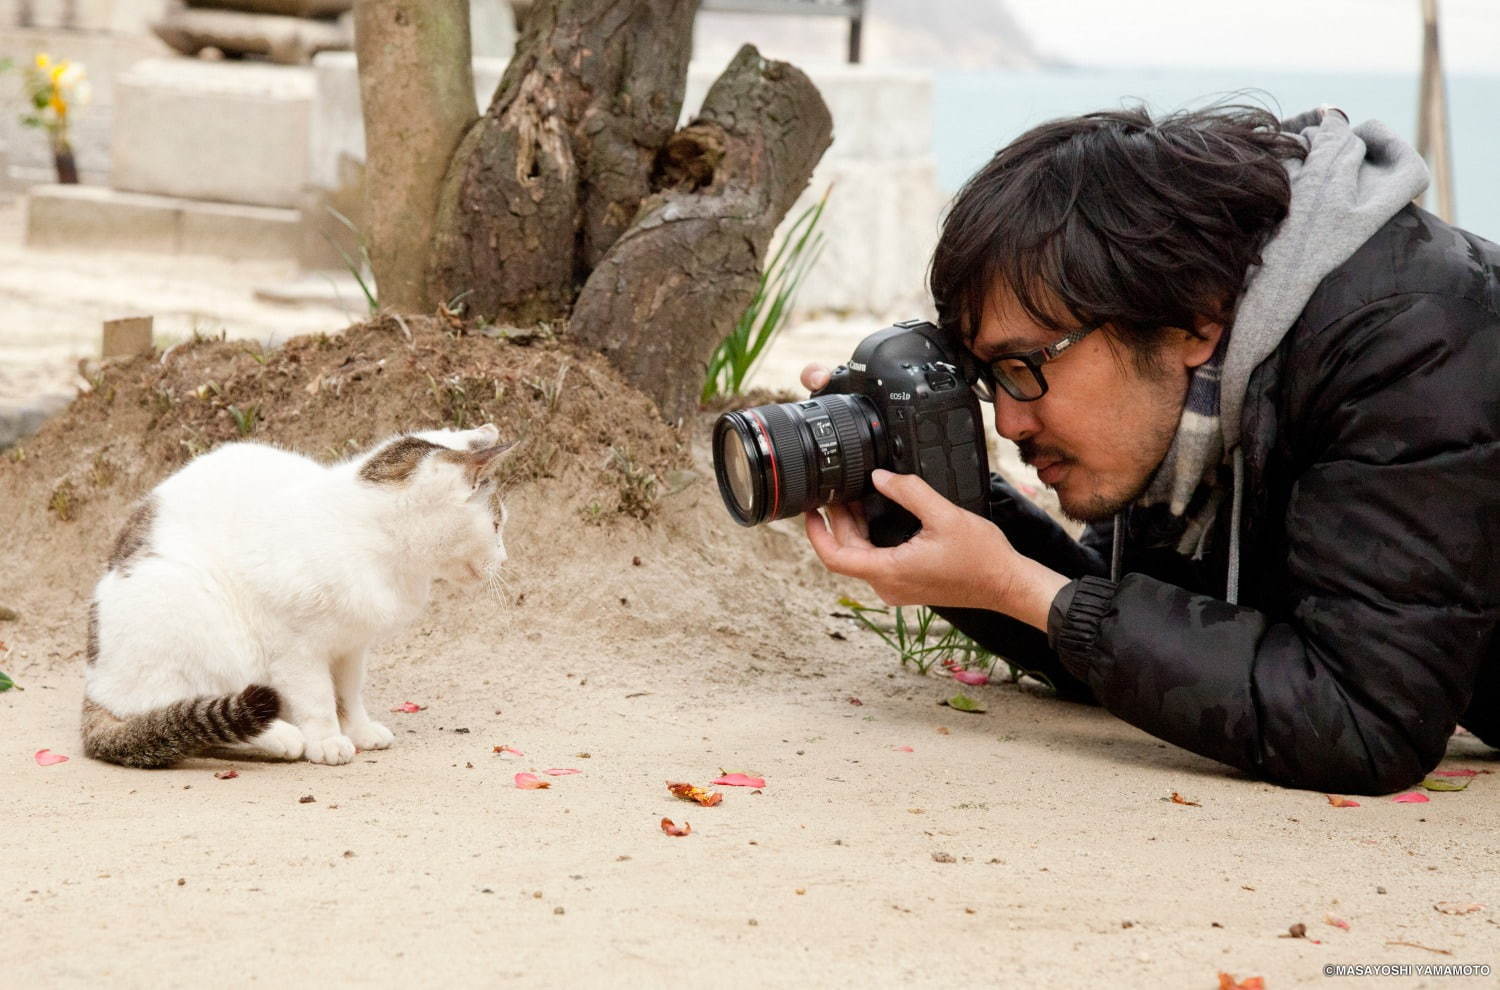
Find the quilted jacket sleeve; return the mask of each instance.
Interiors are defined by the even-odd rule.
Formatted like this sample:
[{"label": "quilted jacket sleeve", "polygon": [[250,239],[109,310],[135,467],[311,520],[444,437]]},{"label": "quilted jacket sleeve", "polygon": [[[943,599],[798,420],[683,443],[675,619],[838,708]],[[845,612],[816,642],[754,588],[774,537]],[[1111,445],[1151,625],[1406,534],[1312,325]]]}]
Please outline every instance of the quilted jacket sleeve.
[{"label": "quilted jacket sleeve", "polygon": [[1050,631],[1063,666],[1086,684],[1112,713],[1164,740],[1286,785],[1339,792],[1384,793],[1414,784],[1442,758],[1449,735],[1469,702],[1480,666],[1495,648],[1500,600],[1500,320],[1478,303],[1450,296],[1407,293],[1370,303],[1316,334],[1286,361],[1282,415],[1293,479],[1286,515],[1286,613],[1271,616],[1132,573],[1117,583],[1089,576],[1065,588],[1054,606]]},{"label": "quilted jacket sleeve", "polygon": [[[998,476],[991,475],[990,518],[1004,533],[1018,552],[1041,562],[1068,577],[1107,574],[1108,562],[1085,541],[1076,541],[1055,521]],[[1034,675],[1044,678],[1065,698],[1089,700],[1088,688],[1062,667],[1044,632],[997,612],[977,609],[937,608],[938,613],[985,648]]]}]

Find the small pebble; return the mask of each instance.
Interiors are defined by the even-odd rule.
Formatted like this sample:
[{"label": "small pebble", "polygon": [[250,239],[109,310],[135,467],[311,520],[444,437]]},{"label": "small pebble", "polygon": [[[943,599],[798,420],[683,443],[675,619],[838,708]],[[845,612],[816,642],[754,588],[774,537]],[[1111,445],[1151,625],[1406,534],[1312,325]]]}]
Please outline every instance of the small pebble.
[{"label": "small pebble", "polygon": [[1134,927],[1134,922],[1129,920],[1123,920],[1121,924],[1122,929],[1128,929]]},{"label": "small pebble", "polygon": [[752,918],[748,920],[748,925],[753,927],[758,925],[757,919]]},{"label": "small pebble", "polygon": [[556,906],[553,910],[553,915],[564,915],[566,910],[561,906]]},{"label": "small pebble", "polygon": [[298,799],[298,803],[304,804],[315,803],[316,799],[314,795],[309,794],[303,796]]},{"label": "small pebble", "polygon": [[1374,891],[1379,895],[1383,895],[1387,893],[1386,887],[1381,886],[1377,886]]},{"label": "small pebble", "polygon": [[179,877],[176,882],[177,886],[185,886],[185,878]]},{"label": "small pebble", "polygon": [[934,862],[941,863],[955,863],[956,859],[952,854],[942,851],[932,852],[931,857]]}]

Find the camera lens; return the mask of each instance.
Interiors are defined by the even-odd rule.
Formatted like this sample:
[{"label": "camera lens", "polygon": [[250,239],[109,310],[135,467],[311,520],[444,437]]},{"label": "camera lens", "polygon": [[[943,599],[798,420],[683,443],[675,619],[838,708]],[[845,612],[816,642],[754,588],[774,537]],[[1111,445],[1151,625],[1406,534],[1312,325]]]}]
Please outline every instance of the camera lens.
[{"label": "camera lens", "polygon": [[832,394],[797,402],[755,407],[723,414],[716,424],[713,443],[715,470],[724,503],[739,524],[747,526],[797,515],[820,504],[858,499],[869,490],[869,473],[886,461],[885,432],[874,404],[862,395]]}]

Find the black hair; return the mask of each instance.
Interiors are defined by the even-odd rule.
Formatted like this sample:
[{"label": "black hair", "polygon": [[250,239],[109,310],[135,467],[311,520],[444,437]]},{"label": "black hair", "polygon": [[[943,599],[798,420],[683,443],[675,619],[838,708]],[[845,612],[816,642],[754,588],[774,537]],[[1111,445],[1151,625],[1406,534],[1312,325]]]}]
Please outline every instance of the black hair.
[{"label": "black hair", "polygon": [[946,217],[930,269],[930,286],[940,322],[972,342],[993,289],[1002,282],[1036,324],[1058,332],[1103,325],[1141,358],[1153,353],[1165,327],[1194,331],[1194,316],[1225,320],[1263,246],[1289,209],[1290,185],[1282,160],[1305,157],[1305,146],[1264,109],[1223,104],[1206,109],[1176,112],[1155,120],[1140,106],[1045,122],[1007,145],[962,187]]}]

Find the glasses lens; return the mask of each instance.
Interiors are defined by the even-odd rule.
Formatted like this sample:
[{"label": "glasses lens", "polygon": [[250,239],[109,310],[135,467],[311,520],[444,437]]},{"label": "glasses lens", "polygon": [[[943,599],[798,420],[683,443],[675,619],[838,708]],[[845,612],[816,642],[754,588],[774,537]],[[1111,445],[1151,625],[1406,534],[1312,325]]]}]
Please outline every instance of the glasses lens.
[{"label": "glasses lens", "polygon": [[1020,401],[1030,401],[1041,397],[1045,390],[1039,372],[1026,362],[1018,359],[1001,359],[991,366],[992,373],[997,383],[1008,395]]},{"label": "glasses lens", "polygon": [[729,492],[741,514],[752,519],[756,511],[755,499],[756,487],[752,479],[751,468],[744,440],[736,430],[724,430],[720,437],[720,462],[723,466],[723,473]]}]

